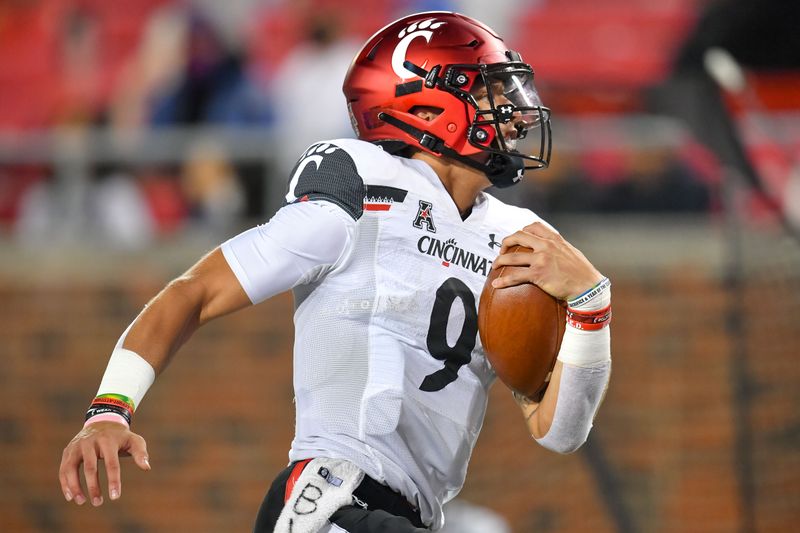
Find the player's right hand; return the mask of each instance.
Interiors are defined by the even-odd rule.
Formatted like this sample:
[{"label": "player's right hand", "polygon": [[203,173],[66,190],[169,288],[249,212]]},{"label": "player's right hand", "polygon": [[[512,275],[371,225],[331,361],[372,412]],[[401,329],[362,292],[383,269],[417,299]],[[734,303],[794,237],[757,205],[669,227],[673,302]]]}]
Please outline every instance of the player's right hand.
[{"label": "player's right hand", "polygon": [[[104,503],[98,475],[98,460],[102,459],[105,464],[108,484],[108,495],[114,501],[121,496],[121,480],[119,456],[130,455],[141,470],[151,470],[145,440],[120,423],[110,422],[97,422],[82,429],[70,442],[64,450],[59,471],[59,476],[62,492],[66,500],[81,505],[88,500],[96,507]],[[80,467],[82,463],[89,498],[83,492],[80,481]]]}]

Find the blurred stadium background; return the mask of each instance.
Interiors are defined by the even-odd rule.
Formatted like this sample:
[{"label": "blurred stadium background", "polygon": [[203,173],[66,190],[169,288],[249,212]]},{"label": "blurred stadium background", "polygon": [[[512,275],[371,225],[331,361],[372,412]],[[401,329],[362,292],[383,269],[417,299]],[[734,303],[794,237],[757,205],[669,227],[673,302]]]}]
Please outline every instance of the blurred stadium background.
[{"label": "blurred stadium background", "polygon": [[[365,38],[390,21],[415,10],[458,10],[490,24],[535,67],[543,101],[553,109],[554,163],[502,196],[547,218],[614,280],[614,377],[588,444],[574,456],[555,456],[531,443],[505,386],[498,384],[449,532],[773,532],[796,531],[800,522],[800,330],[794,322],[800,314],[800,55],[797,1],[705,0],[439,0],[201,0],[1,0],[0,5],[0,532],[249,531],[266,486],[284,464],[292,433],[291,298],[288,294],[208,326],[191,340],[139,409],[134,427],[148,439],[153,471],[146,474],[124,466],[124,497],[97,510],[64,503],[56,474],[62,448],[78,429],[115,340],[141,307],[162,285],[223,239],[268,218],[280,204],[288,167],[305,146],[320,139],[351,135],[339,86],[351,57]],[[745,68],[745,89],[720,91],[702,68],[707,48],[727,48]]]}]

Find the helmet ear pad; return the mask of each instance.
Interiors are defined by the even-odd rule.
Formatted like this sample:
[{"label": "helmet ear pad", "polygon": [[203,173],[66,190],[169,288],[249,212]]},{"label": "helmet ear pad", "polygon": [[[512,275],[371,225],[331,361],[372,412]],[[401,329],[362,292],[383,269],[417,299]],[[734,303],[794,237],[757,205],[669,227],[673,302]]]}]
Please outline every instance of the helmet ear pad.
[{"label": "helmet ear pad", "polygon": [[[391,106],[382,110],[424,132],[429,132],[434,134],[455,150],[464,155],[474,155],[482,152],[481,148],[470,142],[471,124],[475,109],[471,105],[452,94],[436,89],[422,88],[429,93],[423,97],[405,98],[396,99]],[[436,109],[440,112],[428,120],[415,114],[415,110],[420,107],[420,101],[424,101],[426,108]],[[487,128],[492,136],[485,145],[491,144],[494,137],[494,132],[492,128]],[[431,152],[426,147],[422,146],[419,148]]]}]

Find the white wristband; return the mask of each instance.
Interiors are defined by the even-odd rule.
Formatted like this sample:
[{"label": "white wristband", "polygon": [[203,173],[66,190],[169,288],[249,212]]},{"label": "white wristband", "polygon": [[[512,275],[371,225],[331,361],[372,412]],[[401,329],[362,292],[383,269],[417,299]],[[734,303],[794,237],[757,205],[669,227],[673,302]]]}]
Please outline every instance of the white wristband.
[{"label": "white wristband", "polygon": [[97,394],[121,394],[133,400],[134,409],[138,407],[145,394],[154,381],[155,377],[155,371],[149,363],[135,352],[118,347],[113,350],[99,388]]},{"label": "white wristband", "polygon": [[568,308],[591,311],[602,309],[610,305],[611,299],[611,281],[606,277],[593,287],[574,299],[567,301]]},{"label": "white wristband", "polygon": [[[574,327],[566,326],[558,358],[563,363],[581,367],[593,367],[610,360],[610,327],[608,326],[596,331],[580,330]],[[611,302],[611,284],[604,281],[598,287],[600,291],[595,291],[587,301],[577,304],[576,308],[584,310],[596,310],[609,306]]]}]

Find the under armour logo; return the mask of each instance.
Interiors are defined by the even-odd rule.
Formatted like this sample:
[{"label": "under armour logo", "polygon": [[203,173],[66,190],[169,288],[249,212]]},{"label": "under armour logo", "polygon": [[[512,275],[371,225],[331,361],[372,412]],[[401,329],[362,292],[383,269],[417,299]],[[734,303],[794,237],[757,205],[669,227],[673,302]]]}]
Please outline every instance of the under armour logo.
[{"label": "under armour logo", "polygon": [[497,107],[499,122],[506,123],[512,120],[514,111],[514,107],[510,105],[502,105]]},{"label": "under armour logo", "polygon": [[436,229],[432,215],[432,204],[423,200],[419,200],[419,207],[418,212],[413,222],[413,226],[420,229],[426,229],[427,231],[435,233]]},{"label": "under armour logo", "polygon": [[491,233],[493,234],[489,234],[489,240],[488,245],[492,250],[495,246],[499,247],[503,245],[501,244],[503,243],[495,241],[495,235],[497,234]]}]

